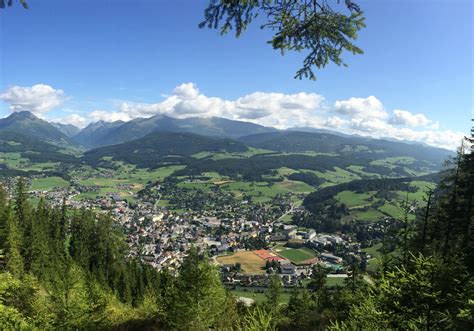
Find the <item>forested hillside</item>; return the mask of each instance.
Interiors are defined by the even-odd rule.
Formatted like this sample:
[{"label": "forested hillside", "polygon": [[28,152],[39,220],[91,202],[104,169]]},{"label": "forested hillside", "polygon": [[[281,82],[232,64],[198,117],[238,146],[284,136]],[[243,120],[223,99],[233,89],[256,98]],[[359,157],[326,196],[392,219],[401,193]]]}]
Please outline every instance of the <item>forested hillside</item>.
[{"label": "forested hillside", "polygon": [[364,275],[359,261],[355,259],[350,266],[350,275],[343,286],[328,290],[325,286],[327,271],[316,265],[310,282],[296,287],[287,304],[281,304],[282,288],[278,277],[272,277],[266,300],[249,307],[239,304],[223,287],[214,266],[194,248],[190,252],[176,274],[171,269],[158,272],[146,265],[138,258],[130,258],[120,230],[108,215],[86,210],[70,210],[65,206],[52,207],[40,202],[34,209],[29,201],[25,181],[19,178],[11,200],[4,191],[0,191],[0,242],[1,256],[0,291],[0,324],[6,329],[146,329],[207,330],[211,328],[221,330],[355,330],[397,329],[470,330],[474,327],[473,301],[474,289],[474,256],[472,200],[474,185],[474,158],[472,154],[459,154],[435,191],[429,194],[427,207],[419,212],[414,222],[409,222],[407,218],[383,245],[384,259],[382,266],[369,282]]},{"label": "forested hillside", "polygon": [[134,164],[144,168],[151,168],[171,162],[184,163],[194,154],[201,152],[243,152],[247,151],[247,147],[236,141],[229,139],[205,137],[189,133],[159,132],[154,132],[142,138],[121,144],[94,149],[85,153],[83,160],[89,164],[96,166],[102,161],[104,157],[110,157],[117,161],[123,161]]}]

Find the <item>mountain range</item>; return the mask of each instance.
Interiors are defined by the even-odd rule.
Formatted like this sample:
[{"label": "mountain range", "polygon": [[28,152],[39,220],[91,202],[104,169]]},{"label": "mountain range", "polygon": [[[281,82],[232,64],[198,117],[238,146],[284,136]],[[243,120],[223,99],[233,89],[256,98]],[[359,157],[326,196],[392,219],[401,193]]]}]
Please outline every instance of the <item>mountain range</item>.
[{"label": "mountain range", "polygon": [[[158,115],[150,118],[140,118],[127,122],[118,121],[114,122],[95,122],[80,130],[74,126],[48,122],[28,112],[14,112],[8,117],[0,120],[0,152],[50,152],[79,155],[87,151],[83,157],[88,160],[96,160],[98,155],[106,156],[123,155],[127,152],[131,157],[140,155],[141,160],[146,154],[151,159],[161,156],[174,155],[186,156],[203,151],[213,152],[221,150],[228,152],[243,152],[247,147],[281,153],[301,153],[308,152],[346,156],[355,155],[361,157],[369,155],[371,159],[375,152],[380,157],[392,157],[405,156],[439,165],[452,153],[443,149],[417,144],[347,135],[323,130],[308,128],[299,128],[283,131],[251,123],[214,117],[178,119],[162,115]],[[194,149],[186,144],[196,145]]]},{"label": "mountain range", "polygon": [[200,118],[196,117],[183,119],[179,119],[161,115],[157,115],[150,118],[139,118],[126,122],[119,121],[108,123],[103,121],[90,124],[75,136],[72,138],[78,143],[90,148],[117,144],[143,137],[148,134],[154,132],[184,132],[197,134],[205,136],[209,136],[231,138],[237,138],[251,134],[259,133],[274,132],[278,130],[247,122],[237,121],[214,117],[208,118]]}]

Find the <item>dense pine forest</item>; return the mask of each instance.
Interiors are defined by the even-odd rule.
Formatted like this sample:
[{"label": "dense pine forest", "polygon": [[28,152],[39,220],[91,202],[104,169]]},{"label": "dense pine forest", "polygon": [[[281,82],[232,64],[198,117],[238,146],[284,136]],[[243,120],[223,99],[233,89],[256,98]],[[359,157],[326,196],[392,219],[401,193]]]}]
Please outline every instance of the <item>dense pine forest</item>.
[{"label": "dense pine forest", "polygon": [[281,304],[282,287],[278,277],[272,278],[266,301],[248,307],[239,302],[222,285],[216,267],[196,249],[192,249],[177,272],[165,271],[158,272],[137,258],[131,258],[122,233],[109,215],[88,210],[71,210],[64,206],[50,206],[41,201],[33,208],[28,198],[28,188],[24,179],[17,178],[15,191],[10,198],[4,190],[0,190],[0,324],[3,329],[27,330],[34,329],[91,329],[222,330],[372,330],[380,329],[471,330],[474,326],[474,246],[473,225],[474,155],[460,151],[453,160],[437,188],[427,194],[427,203],[414,222],[404,219],[400,231],[384,244],[385,257],[378,273],[370,278],[361,271],[360,263],[355,259],[350,267],[350,275],[344,286],[331,289],[325,287],[327,271],[317,265],[310,282],[294,289],[288,304]]}]

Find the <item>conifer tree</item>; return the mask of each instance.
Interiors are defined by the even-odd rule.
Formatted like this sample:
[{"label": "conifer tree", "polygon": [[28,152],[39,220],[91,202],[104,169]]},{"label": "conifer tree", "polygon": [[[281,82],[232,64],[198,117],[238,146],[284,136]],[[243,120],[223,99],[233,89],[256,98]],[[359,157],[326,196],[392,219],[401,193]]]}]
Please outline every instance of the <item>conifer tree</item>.
[{"label": "conifer tree", "polygon": [[24,266],[26,271],[30,270],[32,259],[31,243],[32,239],[32,221],[31,208],[28,199],[28,189],[27,180],[22,177],[17,177],[14,195],[14,205],[15,217],[18,222],[18,228],[21,248],[20,252],[24,259]]},{"label": "conifer tree", "polygon": [[208,262],[207,258],[199,255],[196,248],[192,248],[187,256],[184,260],[179,272],[177,279],[169,289],[165,299],[167,306],[167,319],[171,328],[179,329],[198,330],[207,330],[211,327],[219,322],[225,308],[226,294],[224,289],[221,283],[216,269]]},{"label": "conifer tree", "polygon": [[25,271],[23,258],[21,254],[22,240],[21,232],[20,227],[16,218],[12,214],[10,209],[7,209],[6,217],[8,225],[7,247],[6,258],[6,269],[13,275],[18,278],[20,278],[24,275],[24,271]]}]

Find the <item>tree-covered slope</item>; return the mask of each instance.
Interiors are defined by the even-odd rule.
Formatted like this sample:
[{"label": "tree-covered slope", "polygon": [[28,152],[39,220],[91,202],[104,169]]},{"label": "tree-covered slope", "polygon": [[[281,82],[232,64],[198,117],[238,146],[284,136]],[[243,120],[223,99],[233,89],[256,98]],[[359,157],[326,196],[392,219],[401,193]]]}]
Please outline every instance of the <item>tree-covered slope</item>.
[{"label": "tree-covered slope", "polygon": [[332,153],[344,155],[366,155],[379,158],[385,157],[404,156],[413,157],[420,161],[425,161],[440,165],[447,156],[452,155],[450,151],[438,148],[415,144],[354,136],[344,136],[327,133],[317,133],[307,132],[288,131],[284,132],[276,132],[251,135],[238,139],[249,146],[265,149],[283,152],[303,152],[310,151],[320,153]]},{"label": "tree-covered slope", "polygon": [[[20,155],[22,158],[27,159],[32,163],[54,162],[77,163],[79,159],[67,151],[60,147],[37,139],[31,136],[11,131],[4,131],[0,130],[0,154],[7,157],[13,155]],[[13,169],[9,164],[5,164],[5,168]]]},{"label": "tree-covered slope", "polygon": [[0,120],[0,132],[9,132],[20,133],[39,142],[43,142],[66,148],[72,148],[76,145],[68,136],[51,124],[37,117],[31,113],[26,111],[21,112],[15,112],[6,118]]},{"label": "tree-covered slope", "polygon": [[125,122],[121,121],[109,122],[99,121],[90,124],[79,132],[74,136],[72,138],[75,142],[87,147],[95,147],[99,145],[109,133],[111,131],[118,127],[122,126]]},{"label": "tree-covered slope", "polygon": [[247,151],[247,147],[239,142],[229,139],[206,137],[190,133],[162,132],[156,132],[139,139],[116,145],[102,147],[91,150],[84,154],[83,160],[90,165],[96,165],[102,162],[107,157],[117,161],[122,161],[144,167],[155,167],[161,164],[172,163],[186,163],[187,160],[191,159],[191,155],[201,152],[243,152]]},{"label": "tree-covered slope", "polygon": [[236,138],[250,134],[276,131],[276,129],[264,127],[253,123],[237,121],[214,117],[208,118],[196,118],[179,119],[161,115],[157,115],[150,118],[138,118],[125,123],[120,121],[109,123],[101,122],[93,123],[74,137],[75,141],[89,147],[95,147],[118,144],[140,138],[152,132],[182,132],[193,133],[205,136],[210,136],[232,138]]},{"label": "tree-covered slope", "polygon": [[72,137],[78,134],[81,130],[81,129],[75,126],[70,124],[67,124],[57,123],[52,122],[50,123],[60,131],[66,135],[71,138]]}]

